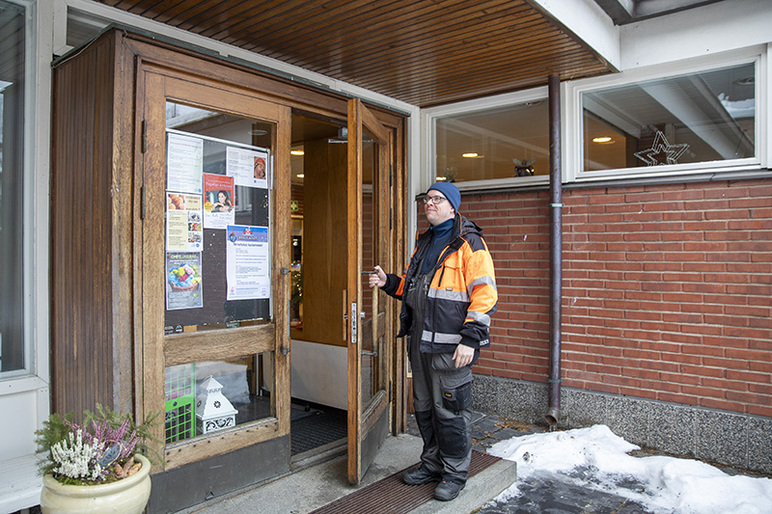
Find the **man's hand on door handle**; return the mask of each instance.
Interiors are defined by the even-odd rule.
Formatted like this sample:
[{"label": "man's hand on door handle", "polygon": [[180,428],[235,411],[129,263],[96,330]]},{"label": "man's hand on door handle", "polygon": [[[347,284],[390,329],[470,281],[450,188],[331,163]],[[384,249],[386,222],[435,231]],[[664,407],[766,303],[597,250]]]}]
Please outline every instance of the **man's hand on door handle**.
[{"label": "man's hand on door handle", "polygon": [[374,286],[382,287],[386,284],[386,275],[384,271],[380,267],[376,265],[373,272],[368,278],[370,287],[376,287]]}]

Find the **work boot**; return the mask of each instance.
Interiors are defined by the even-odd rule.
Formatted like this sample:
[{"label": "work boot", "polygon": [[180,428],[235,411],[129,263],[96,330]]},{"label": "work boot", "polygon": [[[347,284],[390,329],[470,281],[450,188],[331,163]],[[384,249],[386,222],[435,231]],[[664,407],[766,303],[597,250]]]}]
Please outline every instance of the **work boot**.
[{"label": "work boot", "polygon": [[423,466],[405,472],[402,477],[404,483],[408,485],[419,485],[431,482],[436,482],[441,479],[441,475],[430,471]]},{"label": "work boot", "polygon": [[454,499],[458,496],[460,492],[465,486],[465,482],[461,482],[452,480],[443,480],[435,489],[434,494],[434,498],[441,501],[449,501]]}]

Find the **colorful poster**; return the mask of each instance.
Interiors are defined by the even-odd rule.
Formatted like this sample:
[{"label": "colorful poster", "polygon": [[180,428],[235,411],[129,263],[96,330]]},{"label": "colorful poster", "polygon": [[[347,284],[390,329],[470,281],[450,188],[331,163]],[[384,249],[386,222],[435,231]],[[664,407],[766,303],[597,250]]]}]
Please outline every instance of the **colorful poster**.
[{"label": "colorful poster", "polygon": [[270,298],[270,272],[268,227],[229,225],[226,232],[227,236],[227,300],[258,299]]},{"label": "colorful poster", "polygon": [[235,193],[234,178],[222,175],[203,173],[204,193],[204,228],[211,229],[224,229],[235,222]]},{"label": "colorful poster", "polygon": [[251,150],[235,147],[228,147],[226,153],[226,175],[234,177],[236,185],[266,189],[268,189],[269,161],[267,151],[259,151]]},{"label": "colorful poster", "polygon": [[167,192],[167,199],[166,248],[168,252],[203,251],[202,203],[201,195],[184,194]]},{"label": "colorful poster", "polygon": [[201,252],[166,252],[166,310],[177,310],[203,307],[201,267]]},{"label": "colorful poster", "polygon": [[203,156],[203,139],[174,133],[167,131],[167,190],[201,194],[202,190]]}]

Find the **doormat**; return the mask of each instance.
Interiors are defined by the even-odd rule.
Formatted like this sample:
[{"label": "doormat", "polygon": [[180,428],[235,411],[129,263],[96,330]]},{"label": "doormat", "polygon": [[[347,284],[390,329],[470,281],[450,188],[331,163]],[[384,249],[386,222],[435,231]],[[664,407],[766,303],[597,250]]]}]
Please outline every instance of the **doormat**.
[{"label": "doormat", "polygon": [[347,437],[347,412],[330,407],[322,410],[312,410],[310,415],[291,420],[291,452],[293,456],[345,438]]},{"label": "doormat", "polygon": [[[310,514],[368,514],[381,513],[397,514],[408,513],[433,499],[433,494],[437,483],[433,482],[421,485],[410,486],[402,482],[402,475],[405,471],[418,467],[417,464],[391,475],[315,510]],[[475,475],[501,459],[485,453],[473,451],[472,456],[469,475],[470,480]]]}]

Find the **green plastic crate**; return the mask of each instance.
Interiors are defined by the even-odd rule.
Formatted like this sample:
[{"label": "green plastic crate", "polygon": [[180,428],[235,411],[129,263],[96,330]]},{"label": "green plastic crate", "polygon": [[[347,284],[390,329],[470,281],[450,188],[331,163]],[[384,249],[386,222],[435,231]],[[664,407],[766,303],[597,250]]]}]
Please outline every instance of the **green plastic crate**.
[{"label": "green plastic crate", "polygon": [[165,368],[165,443],[175,442],[195,437],[196,433],[196,425],[195,406],[196,398],[195,363],[169,367]]}]

